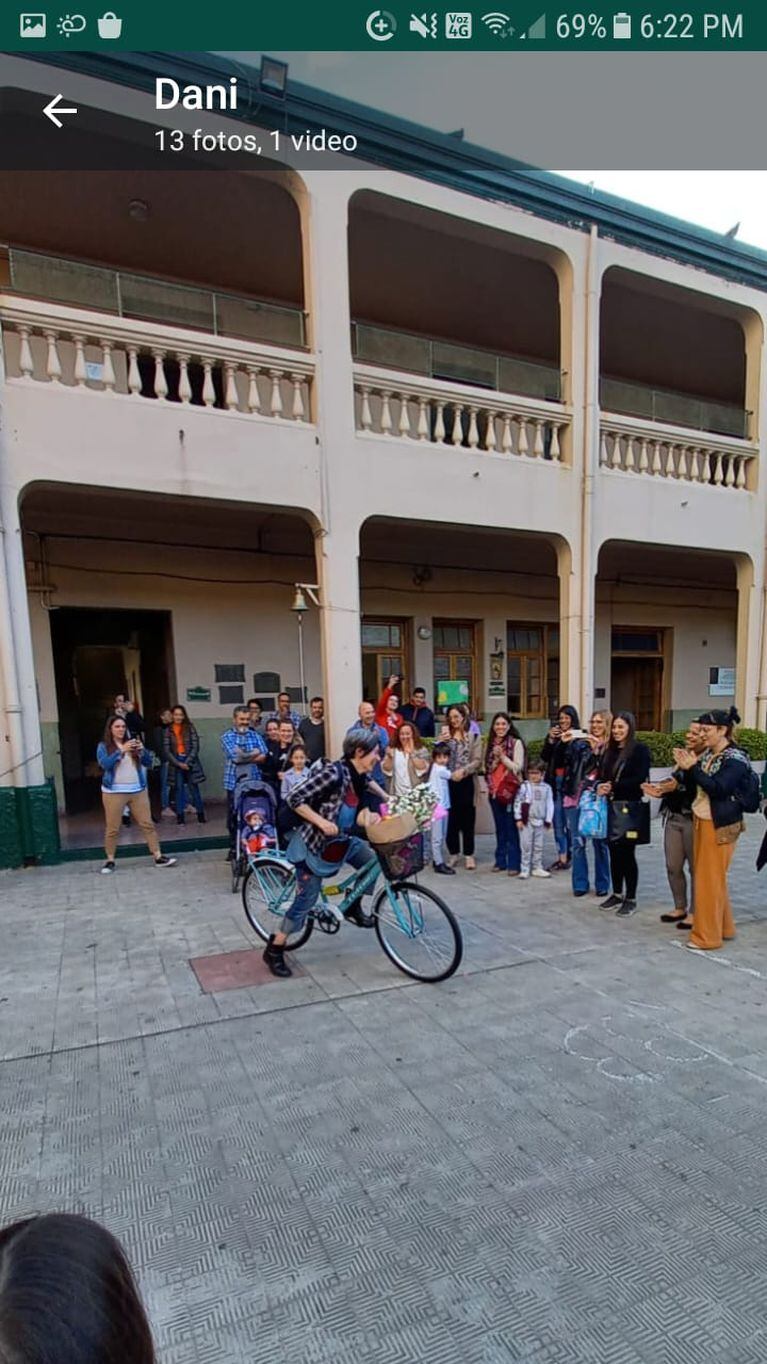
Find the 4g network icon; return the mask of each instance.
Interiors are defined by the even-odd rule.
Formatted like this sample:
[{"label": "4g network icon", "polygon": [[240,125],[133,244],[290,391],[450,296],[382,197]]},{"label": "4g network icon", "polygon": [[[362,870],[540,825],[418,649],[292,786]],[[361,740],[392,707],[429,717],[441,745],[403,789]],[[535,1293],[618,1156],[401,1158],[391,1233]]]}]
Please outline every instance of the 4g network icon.
[{"label": "4g network icon", "polygon": [[447,12],[445,16],[445,38],[456,40],[469,40],[472,36],[472,14],[468,12]]}]

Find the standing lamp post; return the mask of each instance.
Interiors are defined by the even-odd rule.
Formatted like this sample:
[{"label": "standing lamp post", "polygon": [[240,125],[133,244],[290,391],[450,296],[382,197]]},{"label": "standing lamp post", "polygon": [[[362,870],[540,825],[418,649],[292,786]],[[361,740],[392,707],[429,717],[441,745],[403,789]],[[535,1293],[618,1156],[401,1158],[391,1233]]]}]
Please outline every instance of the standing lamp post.
[{"label": "standing lamp post", "polygon": [[308,609],[306,594],[315,606],[320,607],[320,602],[317,595],[319,588],[318,584],[295,583],[294,588],[294,597],[291,609],[296,615],[298,630],[298,644],[301,704],[304,715],[307,711],[303,641],[303,615]]}]

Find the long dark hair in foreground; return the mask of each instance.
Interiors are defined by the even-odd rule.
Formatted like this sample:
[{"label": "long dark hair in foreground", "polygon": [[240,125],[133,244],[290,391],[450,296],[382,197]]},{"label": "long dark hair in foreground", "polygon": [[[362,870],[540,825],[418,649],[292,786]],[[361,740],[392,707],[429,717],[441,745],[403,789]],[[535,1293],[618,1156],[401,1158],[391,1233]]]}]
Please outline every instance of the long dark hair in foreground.
[{"label": "long dark hair in foreground", "polygon": [[105,1229],[85,1217],[68,1214],[52,1214],[21,1220],[0,1231],[0,1364],[156,1364],[150,1329],[128,1261],[118,1241]]}]

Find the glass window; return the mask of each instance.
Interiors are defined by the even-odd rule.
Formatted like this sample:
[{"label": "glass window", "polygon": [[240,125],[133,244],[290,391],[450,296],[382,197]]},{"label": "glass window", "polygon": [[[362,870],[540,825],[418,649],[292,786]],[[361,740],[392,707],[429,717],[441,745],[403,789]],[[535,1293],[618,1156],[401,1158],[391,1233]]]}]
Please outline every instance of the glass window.
[{"label": "glass window", "polygon": [[520,718],[544,718],[558,703],[559,677],[559,627],[538,625],[509,623],[507,627],[507,703],[510,714]]}]

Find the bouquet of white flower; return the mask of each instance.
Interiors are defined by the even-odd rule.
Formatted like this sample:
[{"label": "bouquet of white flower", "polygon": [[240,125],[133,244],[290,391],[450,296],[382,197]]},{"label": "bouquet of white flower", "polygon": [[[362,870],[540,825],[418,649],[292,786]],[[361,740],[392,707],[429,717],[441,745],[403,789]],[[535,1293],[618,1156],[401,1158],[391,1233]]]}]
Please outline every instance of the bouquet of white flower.
[{"label": "bouquet of white flower", "polygon": [[420,831],[426,830],[430,826],[438,801],[436,793],[427,785],[422,783],[415,787],[405,795],[391,798],[388,803],[388,811],[391,815],[408,813],[412,814]]}]

